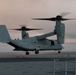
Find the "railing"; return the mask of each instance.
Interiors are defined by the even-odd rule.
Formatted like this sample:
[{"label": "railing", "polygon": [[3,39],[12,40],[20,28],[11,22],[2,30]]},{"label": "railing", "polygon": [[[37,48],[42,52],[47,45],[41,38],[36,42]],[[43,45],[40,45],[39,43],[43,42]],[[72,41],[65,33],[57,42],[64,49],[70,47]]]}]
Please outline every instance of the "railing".
[{"label": "railing", "polygon": [[[71,58],[71,59],[69,59],[67,58],[67,59],[61,59],[61,58],[58,58],[58,59],[57,58],[56,59],[55,58],[53,59],[53,75],[61,75],[56,73],[64,73],[64,75],[76,75],[76,59],[74,58],[73,59]],[[64,66],[64,69],[61,69],[59,68],[60,66],[58,67],[58,62]],[[63,63],[65,64],[63,65]],[[57,69],[59,69],[58,71]],[[69,70],[69,69],[71,69]],[[70,65],[69,65],[70,64]],[[69,67],[70,67],[70,68]],[[57,69],[56,68],[57,68]]]}]

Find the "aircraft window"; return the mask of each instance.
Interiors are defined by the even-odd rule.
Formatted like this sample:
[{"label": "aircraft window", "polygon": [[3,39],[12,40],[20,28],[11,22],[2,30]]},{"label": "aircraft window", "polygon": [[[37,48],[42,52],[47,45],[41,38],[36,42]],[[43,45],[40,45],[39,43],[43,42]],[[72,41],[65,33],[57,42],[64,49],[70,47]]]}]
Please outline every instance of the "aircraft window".
[{"label": "aircraft window", "polygon": [[34,43],[36,43],[35,41]]},{"label": "aircraft window", "polygon": [[51,45],[54,45],[54,41],[51,41]]},{"label": "aircraft window", "polygon": [[41,47],[39,46],[38,46],[39,48]]}]

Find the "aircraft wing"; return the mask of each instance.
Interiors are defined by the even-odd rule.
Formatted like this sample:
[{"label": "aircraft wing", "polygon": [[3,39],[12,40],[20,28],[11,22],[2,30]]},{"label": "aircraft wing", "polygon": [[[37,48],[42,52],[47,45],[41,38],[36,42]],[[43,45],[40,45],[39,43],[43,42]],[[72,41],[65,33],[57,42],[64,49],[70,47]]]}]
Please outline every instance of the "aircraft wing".
[{"label": "aircraft wing", "polygon": [[38,40],[45,39],[47,37],[49,37],[55,35],[55,32],[51,32],[49,33],[38,36],[37,37]]}]

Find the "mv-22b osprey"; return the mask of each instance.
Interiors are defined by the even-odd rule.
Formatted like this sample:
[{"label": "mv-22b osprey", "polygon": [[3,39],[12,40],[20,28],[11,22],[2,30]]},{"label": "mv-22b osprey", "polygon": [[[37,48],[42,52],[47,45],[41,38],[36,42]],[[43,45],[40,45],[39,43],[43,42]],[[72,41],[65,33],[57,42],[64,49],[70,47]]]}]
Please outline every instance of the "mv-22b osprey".
[{"label": "mv-22b osprey", "polygon": [[[26,51],[25,54],[28,55],[29,55],[29,51],[35,51],[35,54],[39,54],[39,51],[50,50],[48,51],[54,50],[59,52],[57,53],[61,53],[61,51],[63,48],[62,44],[64,44],[65,36],[65,27],[64,23],[60,22],[62,21],[71,20],[71,19],[62,18],[62,16],[58,15],[56,17],[48,18],[33,18],[33,20],[44,20],[51,21],[55,21],[56,23],[54,31],[49,33],[37,36],[31,37],[30,38],[27,32],[27,31],[32,30],[39,30],[37,29],[33,29],[27,28],[24,26],[20,27],[22,28],[17,29],[13,29],[13,30],[17,30],[22,32],[22,39],[17,39],[13,40],[11,39],[7,29],[5,25],[0,25],[0,42],[9,44],[10,45],[14,47],[15,49],[12,51]],[[57,39],[55,40],[51,40],[47,39],[47,37],[55,35],[57,36]]]}]

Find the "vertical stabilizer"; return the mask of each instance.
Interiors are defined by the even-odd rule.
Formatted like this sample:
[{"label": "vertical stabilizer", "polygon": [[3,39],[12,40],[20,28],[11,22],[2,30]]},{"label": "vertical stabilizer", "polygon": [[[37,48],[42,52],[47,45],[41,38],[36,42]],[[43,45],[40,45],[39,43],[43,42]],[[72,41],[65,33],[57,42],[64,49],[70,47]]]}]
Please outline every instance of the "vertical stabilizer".
[{"label": "vertical stabilizer", "polygon": [[5,25],[0,25],[0,42],[4,43],[8,43],[11,39],[9,35],[8,31]]}]

